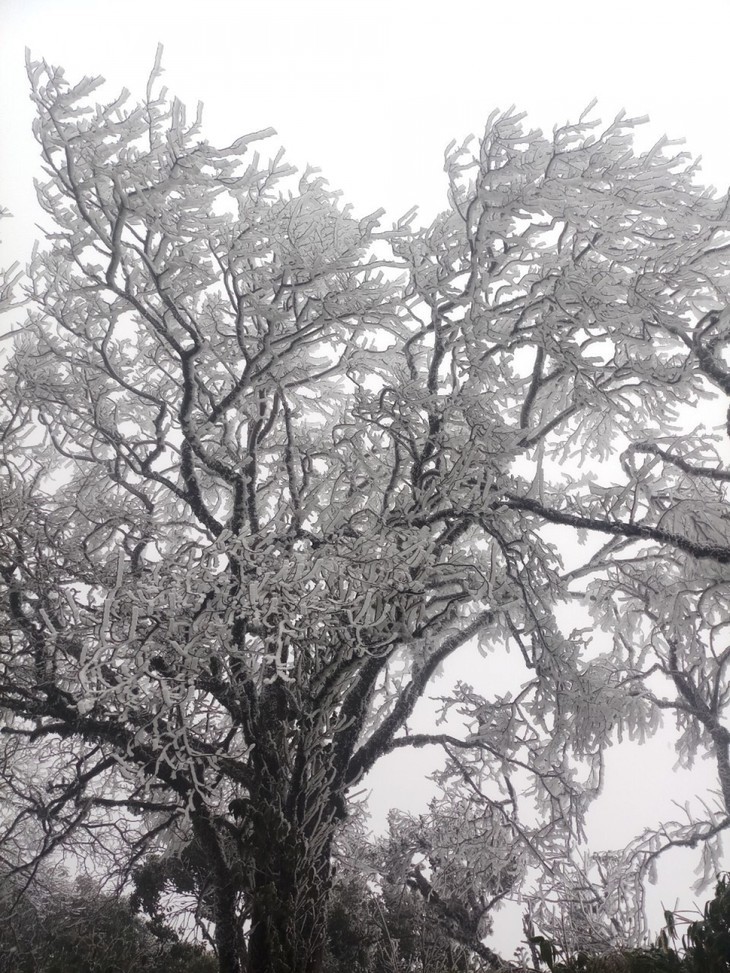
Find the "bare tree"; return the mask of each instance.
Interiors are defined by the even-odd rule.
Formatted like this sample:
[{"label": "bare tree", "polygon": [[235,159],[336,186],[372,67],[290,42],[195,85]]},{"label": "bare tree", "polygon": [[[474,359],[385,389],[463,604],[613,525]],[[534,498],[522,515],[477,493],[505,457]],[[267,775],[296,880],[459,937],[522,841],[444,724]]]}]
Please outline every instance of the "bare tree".
[{"label": "bare tree", "polygon": [[[679,404],[698,403],[722,369],[720,324],[708,313],[727,304],[727,205],[695,183],[695,167],[661,143],[646,153],[632,150],[633,121],[620,116],[605,128],[585,115],[548,136],[524,128],[515,113],[492,114],[479,143],[448,148],[449,208],[426,229],[414,229],[412,215],[381,231],[378,213],[358,220],[313,171],[296,180],[279,152],[268,164],[248,150],[268,129],[216,150],[159,85],[159,58],[142,104],[93,102],[99,79],[72,84],[45,62],[28,63],[45,176],[37,191],[51,226],[29,269],[29,313],[13,351],[3,398],[2,613],[0,693],[5,735],[33,772],[15,787],[19,806],[43,823],[43,851],[65,841],[90,841],[113,854],[123,845],[128,869],[151,853],[197,844],[208,867],[204,877],[221,971],[316,973],[321,964],[333,842],[347,813],[347,794],[383,755],[404,747],[439,746],[458,785],[470,842],[509,884],[579,830],[584,798],[600,785],[601,751],[620,723],[651,727],[653,700],[586,653],[583,633],[563,634],[552,607],[572,593],[546,522],[600,531],[677,551],[682,563],[730,562],[730,545],[658,514],[663,500],[638,473],[619,486],[601,483],[596,465],[627,448],[641,456],[650,426],[669,435]],[[410,733],[407,722],[444,661],[477,638],[488,657],[477,688],[462,683],[444,704],[468,732]],[[454,848],[452,866],[442,870],[453,915],[467,908],[476,944],[484,908],[463,856]],[[518,688],[512,694],[489,694],[489,652],[510,647]],[[410,877],[433,900],[447,901],[423,869]],[[567,492],[562,465],[594,464]],[[532,812],[521,820],[521,793]],[[499,895],[498,879],[481,890]]]}]

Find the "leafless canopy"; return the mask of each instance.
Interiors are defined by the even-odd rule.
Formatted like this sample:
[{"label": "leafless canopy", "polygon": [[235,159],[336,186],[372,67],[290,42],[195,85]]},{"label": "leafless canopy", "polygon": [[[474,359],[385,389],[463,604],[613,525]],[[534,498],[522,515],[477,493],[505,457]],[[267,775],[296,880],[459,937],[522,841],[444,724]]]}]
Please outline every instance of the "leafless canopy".
[{"label": "leafless canopy", "polygon": [[[641,153],[631,147],[636,118],[602,124],[589,113],[545,137],[512,111],[491,115],[481,139],[446,150],[449,208],[421,230],[411,214],[383,230],[380,213],[357,218],[314,171],[296,177],[280,153],[265,162],[249,146],[273,134],[268,129],[215,149],[159,84],[159,60],[142,104],[94,102],[99,79],[72,84],[44,62],[28,63],[45,176],[37,185],[48,228],[25,284],[30,310],[14,343],[3,397],[0,685],[8,811],[3,847],[27,861],[29,833],[42,853],[76,838],[132,865],[150,852],[199,844],[207,864],[197,883],[209,895],[222,970],[318,970],[333,842],[346,815],[347,792],[390,750],[439,744],[447,756],[441,779],[454,799],[436,810],[427,841],[445,844],[447,893],[431,884],[431,902],[462,896],[461,935],[478,943],[483,917],[532,862],[548,869],[580,827],[584,798],[601,785],[601,753],[618,728],[651,731],[662,707],[678,712],[688,754],[703,742],[716,749],[727,814],[730,798],[728,736],[719,719],[727,697],[727,575],[730,553],[722,432],[705,419],[730,388],[727,357],[730,242],[727,200],[697,186],[695,166],[664,141]],[[486,655],[484,670],[444,699],[448,733],[409,733],[412,711],[444,661],[476,639]],[[610,651],[587,647],[586,633],[561,631],[553,606],[586,594],[615,637]],[[566,575],[547,523],[607,535],[607,544]],[[515,692],[491,692],[489,652],[513,649]],[[437,882],[415,865],[409,881]]]}]

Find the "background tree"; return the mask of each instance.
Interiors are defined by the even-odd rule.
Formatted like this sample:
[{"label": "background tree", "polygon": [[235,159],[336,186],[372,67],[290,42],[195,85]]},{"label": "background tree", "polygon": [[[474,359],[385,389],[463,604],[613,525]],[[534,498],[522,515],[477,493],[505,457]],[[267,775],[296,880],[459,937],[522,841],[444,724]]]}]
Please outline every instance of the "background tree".
[{"label": "background tree", "polygon": [[3,973],[210,973],[218,967],[214,957],[204,953],[199,947],[182,942],[172,928],[159,923],[154,929],[135,916],[127,900],[103,891],[98,885],[86,879],[72,880],[44,867],[31,884],[16,875],[3,874],[0,896],[0,969]]},{"label": "background tree", "polygon": [[632,865],[630,854],[608,853],[604,852],[585,856],[579,861],[568,859],[558,863],[551,874],[540,876],[537,893],[531,896],[526,921],[528,931],[538,930],[565,956],[576,956],[581,953],[595,957],[615,955],[617,951],[627,952],[633,948],[645,947],[650,938],[643,906],[644,897],[640,871]]},{"label": "background tree", "polygon": [[[718,548],[715,555],[697,560],[679,551],[648,544],[613,543],[593,559],[586,590],[594,616],[604,631],[611,632],[611,651],[606,653],[604,665],[612,671],[612,678],[633,696],[648,700],[658,713],[672,715],[676,728],[678,761],[689,767],[700,753],[710,756],[716,766],[717,792],[686,802],[681,818],[649,829],[638,837],[625,857],[625,866],[651,872],[659,855],[674,847],[702,845],[701,886],[706,886],[721,869],[721,836],[730,824],[730,735],[726,725],[730,687],[727,670],[729,651],[727,613],[729,593],[725,556],[727,550],[725,472],[717,454],[713,463],[690,474],[691,459],[703,454],[708,457],[723,444],[704,427],[695,434],[683,437],[663,459],[656,454],[667,452],[648,443],[626,456],[639,503],[646,504],[646,519],[681,532],[683,537],[709,541]],[[638,473],[633,466],[639,453],[643,454]]]},{"label": "background tree", "polygon": [[[727,875],[720,875],[717,881],[713,898],[706,903],[700,918],[692,921],[669,912],[665,913],[666,925],[661,931],[655,943],[649,946],[594,951],[589,943],[591,938],[580,946],[569,946],[561,939],[556,940],[537,934],[529,937],[536,954],[535,969],[547,968],[553,973],[723,973],[730,968],[730,900]],[[679,928],[685,926],[685,932],[680,937]]]},{"label": "background tree", "polygon": [[[697,186],[694,166],[661,143],[645,153],[632,150],[633,121],[620,116],[605,128],[585,115],[546,138],[512,113],[491,115],[479,144],[448,148],[449,208],[424,230],[405,218],[380,231],[378,213],[358,220],[311,170],[295,182],[280,153],[268,164],[244,153],[263,131],[216,150],[158,85],[159,59],[142,105],[93,102],[99,79],[72,84],[43,61],[28,64],[45,175],[37,190],[51,227],[30,268],[27,296],[33,305],[12,353],[3,400],[2,617],[0,701],[18,752],[52,779],[34,814],[44,821],[44,847],[113,831],[113,849],[128,868],[155,850],[174,854],[195,841],[204,855],[220,970],[316,972],[322,963],[333,842],[346,813],[347,792],[385,754],[404,747],[439,745],[446,754],[445,780],[459,781],[453,814],[482,827],[481,859],[516,883],[529,862],[544,862],[579,833],[584,799],[600,787],[603,749],[623,723],[642,733],[656,725],[655,701],[586,649],[584,633],[563,634],[552,608],[572,593],[547,523],[598,531],[676,552],[681,565],[730,562],[725,536],[706,540],[696,513],[668,522],[653,480],[638,473],[606,483],[619,450],[640,456],[651,430],[679,435],[678,410],[705,402],[722,360],[721,311],[727,303],[727,202]],[[407,722],[444,661],[477,638],[485,654],[511,648],[515,690],[489,693],[489,662],[476,688],[463,682],[443,703],[448,732],[411,733]],[[462,855],[441,878],[477,895]],[[591,463],[591,475],[574,480],[579,463]]]},{"label": "background tree", "polygon": [[454,941],[442,924],[434,920],[435,914],[418,889],[391,882],[374,891],[352,877],[347,883],[335,882],[329,914],[327,945],[324,964],[325,973],[366,973],[471,973],[484,968],[472,950]]}]

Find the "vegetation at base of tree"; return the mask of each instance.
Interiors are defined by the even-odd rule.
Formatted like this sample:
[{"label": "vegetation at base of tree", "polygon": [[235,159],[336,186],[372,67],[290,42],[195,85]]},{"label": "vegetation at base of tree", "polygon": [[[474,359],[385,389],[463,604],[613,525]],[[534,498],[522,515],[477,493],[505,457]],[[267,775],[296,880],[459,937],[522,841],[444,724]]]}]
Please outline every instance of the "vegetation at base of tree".
[{"label": "vegetation at base of tree", "polygon": [[[390,889],[375,893],[357,884],[335,887],[328,929],[327,973],[426,973],[475,973],[489,968],[467,950],[461,949],[451,940],[421,897],[409,895],[407,890]],[[642,948],[607,951],[597,955],[580,949],[567,957],[556,943],[543,936],[531,936],[530,941],[533,962],[529,964],[512,963],[503,967],[517,973],[529,973],[534,970],[553,973],[730,973],[730,879],[725,875],[718,879],[714,897],[706,903],[702,918],[688,924],[681,940],[671,921],[653,945]]]},{"label": "vegetation at base of tree", "polygon": [[689,923],[681,939],[681,948],[677,944],[678,935],[671,912],[668,916],[668,924],[658,938],[658,942],[648,947],[609,952],[595,957],[581,950],[566,958],[560,948],[548,938],[538,935],[531,938],[534,955],[539,958],[539,967],[554,973],[730,973],[730,875],[719,876],[713,898],[706,903],[702,918]]},{"label": "vegetation at base of tree", "polygon": [[432,973],[469,973],[481,967],[479,960],[470,951],[452,939],[417,890],[406,887],[387,886],[376,893],[368,890],[360,882],[335,886],[328,921],[328,936],[323,969],[325,973],[388,973],[392,971],[428,971]]},{"label": "vegetation at base of tree", "polygon": [[87,879],[70,880],[59,878],[42,885],[4,876],[0,881],[0,973],[214,973],[219,968],[215,957],[198,946],[181,941],[175,930],[163,922],[145,922],[132,908],[129,899],[104,892],[97,883]]},{"label": "vegetation at base of tree", "polygon": [[[42,890],[35,882],[23,889],[15,879],[5,879],[0,889],[0,973],[214,973],[218,964],[213,954],[183,941],[155,907],[154,922],[142,921],[135,906],[135,897],[118,897],[104,892],[92,880],[56,880]],[[328,917],[323,973],[480,973],[488,968],[468,950],[453,941],[414,888],[389,886],[372,890],[360,876],[334,885]],[[678,934],[671,924],[661,933],[656,944],[646,948],[607,952],[597,956],[580,950],[567,958],[556,944],[540,934],[529,938],[536,965],[509,964],[512,973],[726,973],[730,970],[730,878],[721,875],[713,898],[706,903],[702,918],[688,924],[678,946]]]}]

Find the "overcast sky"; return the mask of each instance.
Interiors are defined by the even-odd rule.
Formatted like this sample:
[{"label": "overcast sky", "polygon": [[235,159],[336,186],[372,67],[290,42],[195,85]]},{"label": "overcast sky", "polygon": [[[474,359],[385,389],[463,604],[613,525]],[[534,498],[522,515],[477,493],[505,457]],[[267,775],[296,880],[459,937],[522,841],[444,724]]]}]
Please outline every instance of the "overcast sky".
[{"label": "overcast sky", "polygon": [[[164,81],[192,110],[199,99],[205,103],[206,136],[225,145],[246,132],[272,126],[292,163],[317,165],[361,215],[383,206],[393,220],[418,203],[424,223],[446,203],[442,152],[451,139],[479,132],[492,108],[515,105],[544,130],[575,117],[596,96],[598,115],[608,121],[623,107],[631,115],[650,115],[644,139],[654,142],[661,134],[686,139],[688,151],[703,156],[704,179],[724,190],[730,182],[729,94],[726,39],[730,36],[730,3],[725,0],[614,0],[609,4],[554,0],[431,2],[406,0],[124,0],[0,0],[0,201],[17,219],[1,227],[0,264],[24,260],[36,233],[32,177],[39,165],[30,127],[32,114],[24,68],[24,49],[64,67],[70,79],[102,74],[110,81],[109,95],[125,86],[141,97],[159,40],[164,44]],[[667,798],[673,756],[665,745],[627,765],[619,753],[610,760],[618,795],[598,828],[606,842],[624,840],[630,806],[647,807],[660,793]],[[378,815],[403,797],[409,776],[427,767],[428,755],[420,752],[393,764],[389,786],[377,796]],[[680,788],[695,789],[691,779],[672,777]]]}]

